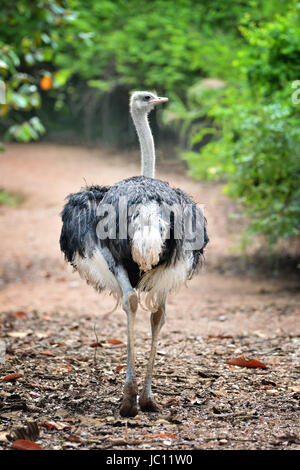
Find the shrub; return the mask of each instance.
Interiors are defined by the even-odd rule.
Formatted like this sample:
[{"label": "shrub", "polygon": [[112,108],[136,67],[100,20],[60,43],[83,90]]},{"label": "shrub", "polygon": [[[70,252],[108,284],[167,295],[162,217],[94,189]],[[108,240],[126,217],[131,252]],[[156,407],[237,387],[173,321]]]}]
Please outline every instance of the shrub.
[{"label": "shrub", "polygon": [[[197,87],[190,94],[194,108],[201,107],[207,111],[210,126],[214,128],[213,132],[207,125],[207,121],[198,123],[203,129],[195,128],[189,139],[191,151],[183,154],[188,163],[191,173],[196,177],[227,179],[227,193],[243,203],[249,217],[251,233],[261,233],[267,236],[272,244],[281,238],[299,235],[300,219],[300,130],[299,126],[300,106],[292,102],[293,82],[299,78],[300,50],[300,6],[293,0],[285,13],[277,16],[271,21],[257,24],[249,18],[245,19],[240,29],[243,35],[245,42],[231,66],[232,78],[222,90],[214,90]],[[199,151],[195,151],[194,145],[209,135],[208,142]]]}]

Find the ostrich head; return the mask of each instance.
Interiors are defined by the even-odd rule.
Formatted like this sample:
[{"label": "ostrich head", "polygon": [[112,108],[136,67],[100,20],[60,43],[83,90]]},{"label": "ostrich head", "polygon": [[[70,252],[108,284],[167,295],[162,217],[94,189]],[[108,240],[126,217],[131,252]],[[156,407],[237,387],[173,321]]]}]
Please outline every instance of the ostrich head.
[{"label": "ostrich head", "polygon": [[131,96],[130,103],[130,107],[131,113],[137,112],[141,112],[147,114],[153,109],[156,104],[162,103],[168,101],[168,98],[164,97],[159,97],[155,94],[151,92],[145,91],[135,91]]}]

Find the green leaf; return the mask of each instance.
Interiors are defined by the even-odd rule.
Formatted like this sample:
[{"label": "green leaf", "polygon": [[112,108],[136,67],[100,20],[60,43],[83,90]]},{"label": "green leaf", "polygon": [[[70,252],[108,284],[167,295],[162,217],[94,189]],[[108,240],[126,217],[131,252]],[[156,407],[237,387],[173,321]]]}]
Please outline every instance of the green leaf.
[{"label": "green leaf", "polygon": [[28,98],[23,95],[19,94],[20,93],[13,92],[11,95],[11,103],[17,107],[18,108],[25,109],[27,106],[28,108],[29,101],[28,103]]},{"label": "green leaf", "polygon": [[4,60],[0,59],[0,68],[7,70],[8,70],[8,65]]},{"label": "green leaf", "polygon": [[41,134],[45,132],[45,129],[43,125],[38,117],[32,117],[29,122],[36,131]]},{"label": "green leaf", "polygon": [[55,80],[59,85],[60,86],[64,86],[70,77],[72,73],[72,71],[73,70],[65,68],[67,69],[61,69],[54,74],[54,78]]},{"label": "green leaf", "polygon": [[109,91],[109,90],[111,86],[112,85],[108,82],[103,80],[90,80],[87,82],[90,87],[96,88],[104,92]]}]

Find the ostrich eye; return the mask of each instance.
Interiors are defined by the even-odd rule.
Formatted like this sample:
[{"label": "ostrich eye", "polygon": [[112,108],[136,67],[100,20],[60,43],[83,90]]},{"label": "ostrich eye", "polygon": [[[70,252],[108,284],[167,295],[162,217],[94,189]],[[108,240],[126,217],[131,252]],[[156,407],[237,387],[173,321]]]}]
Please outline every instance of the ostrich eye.
[{"label": "ostrich eye", "polygon": [[151,98],[152,97],[148,95],[144,97],[144,99],[145,101],[149,101]]}]

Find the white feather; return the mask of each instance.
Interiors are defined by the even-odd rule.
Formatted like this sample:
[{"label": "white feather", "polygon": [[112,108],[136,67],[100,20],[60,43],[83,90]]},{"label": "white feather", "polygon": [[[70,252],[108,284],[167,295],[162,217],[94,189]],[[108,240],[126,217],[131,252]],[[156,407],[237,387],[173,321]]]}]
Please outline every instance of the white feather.
[{"label": "white feather", "polygon": [[77,270],[82,278],[86,280],[90,284],[94,286],[98,290],[107,289],[118,301],[122,298],[122,294],[120,286],[116,278],[110,269],[107,263],[100,250],[95,250],[91,257],[83,257],[76,253],[73,261],[73,265]]},{"label": "white feather", "polygon": [[142,278],[138,286],[138,290],[142,292],[146,292],[145,305],[152,312],[157,310],[160,305],[166,300],[168,293],[173,292],[180,288],[189,278],[192,266],[192,254],[187,254],[186,258],[181,258],[174,263],[167,267],[165,263],[159,266],[146,273]]},{"label": "white feather", "polygon": [[152,202],[146,205],[142,205],[138,206],[137,215],[133,215],[131,228],[132,232],[132,246],[131,250],[133,259],[139,266],[142,271],[146,272],[152,269],[152,267],[158,264],[165,240],[167,224],[162,218],[161,216],[159,204],[155,202]]}]

